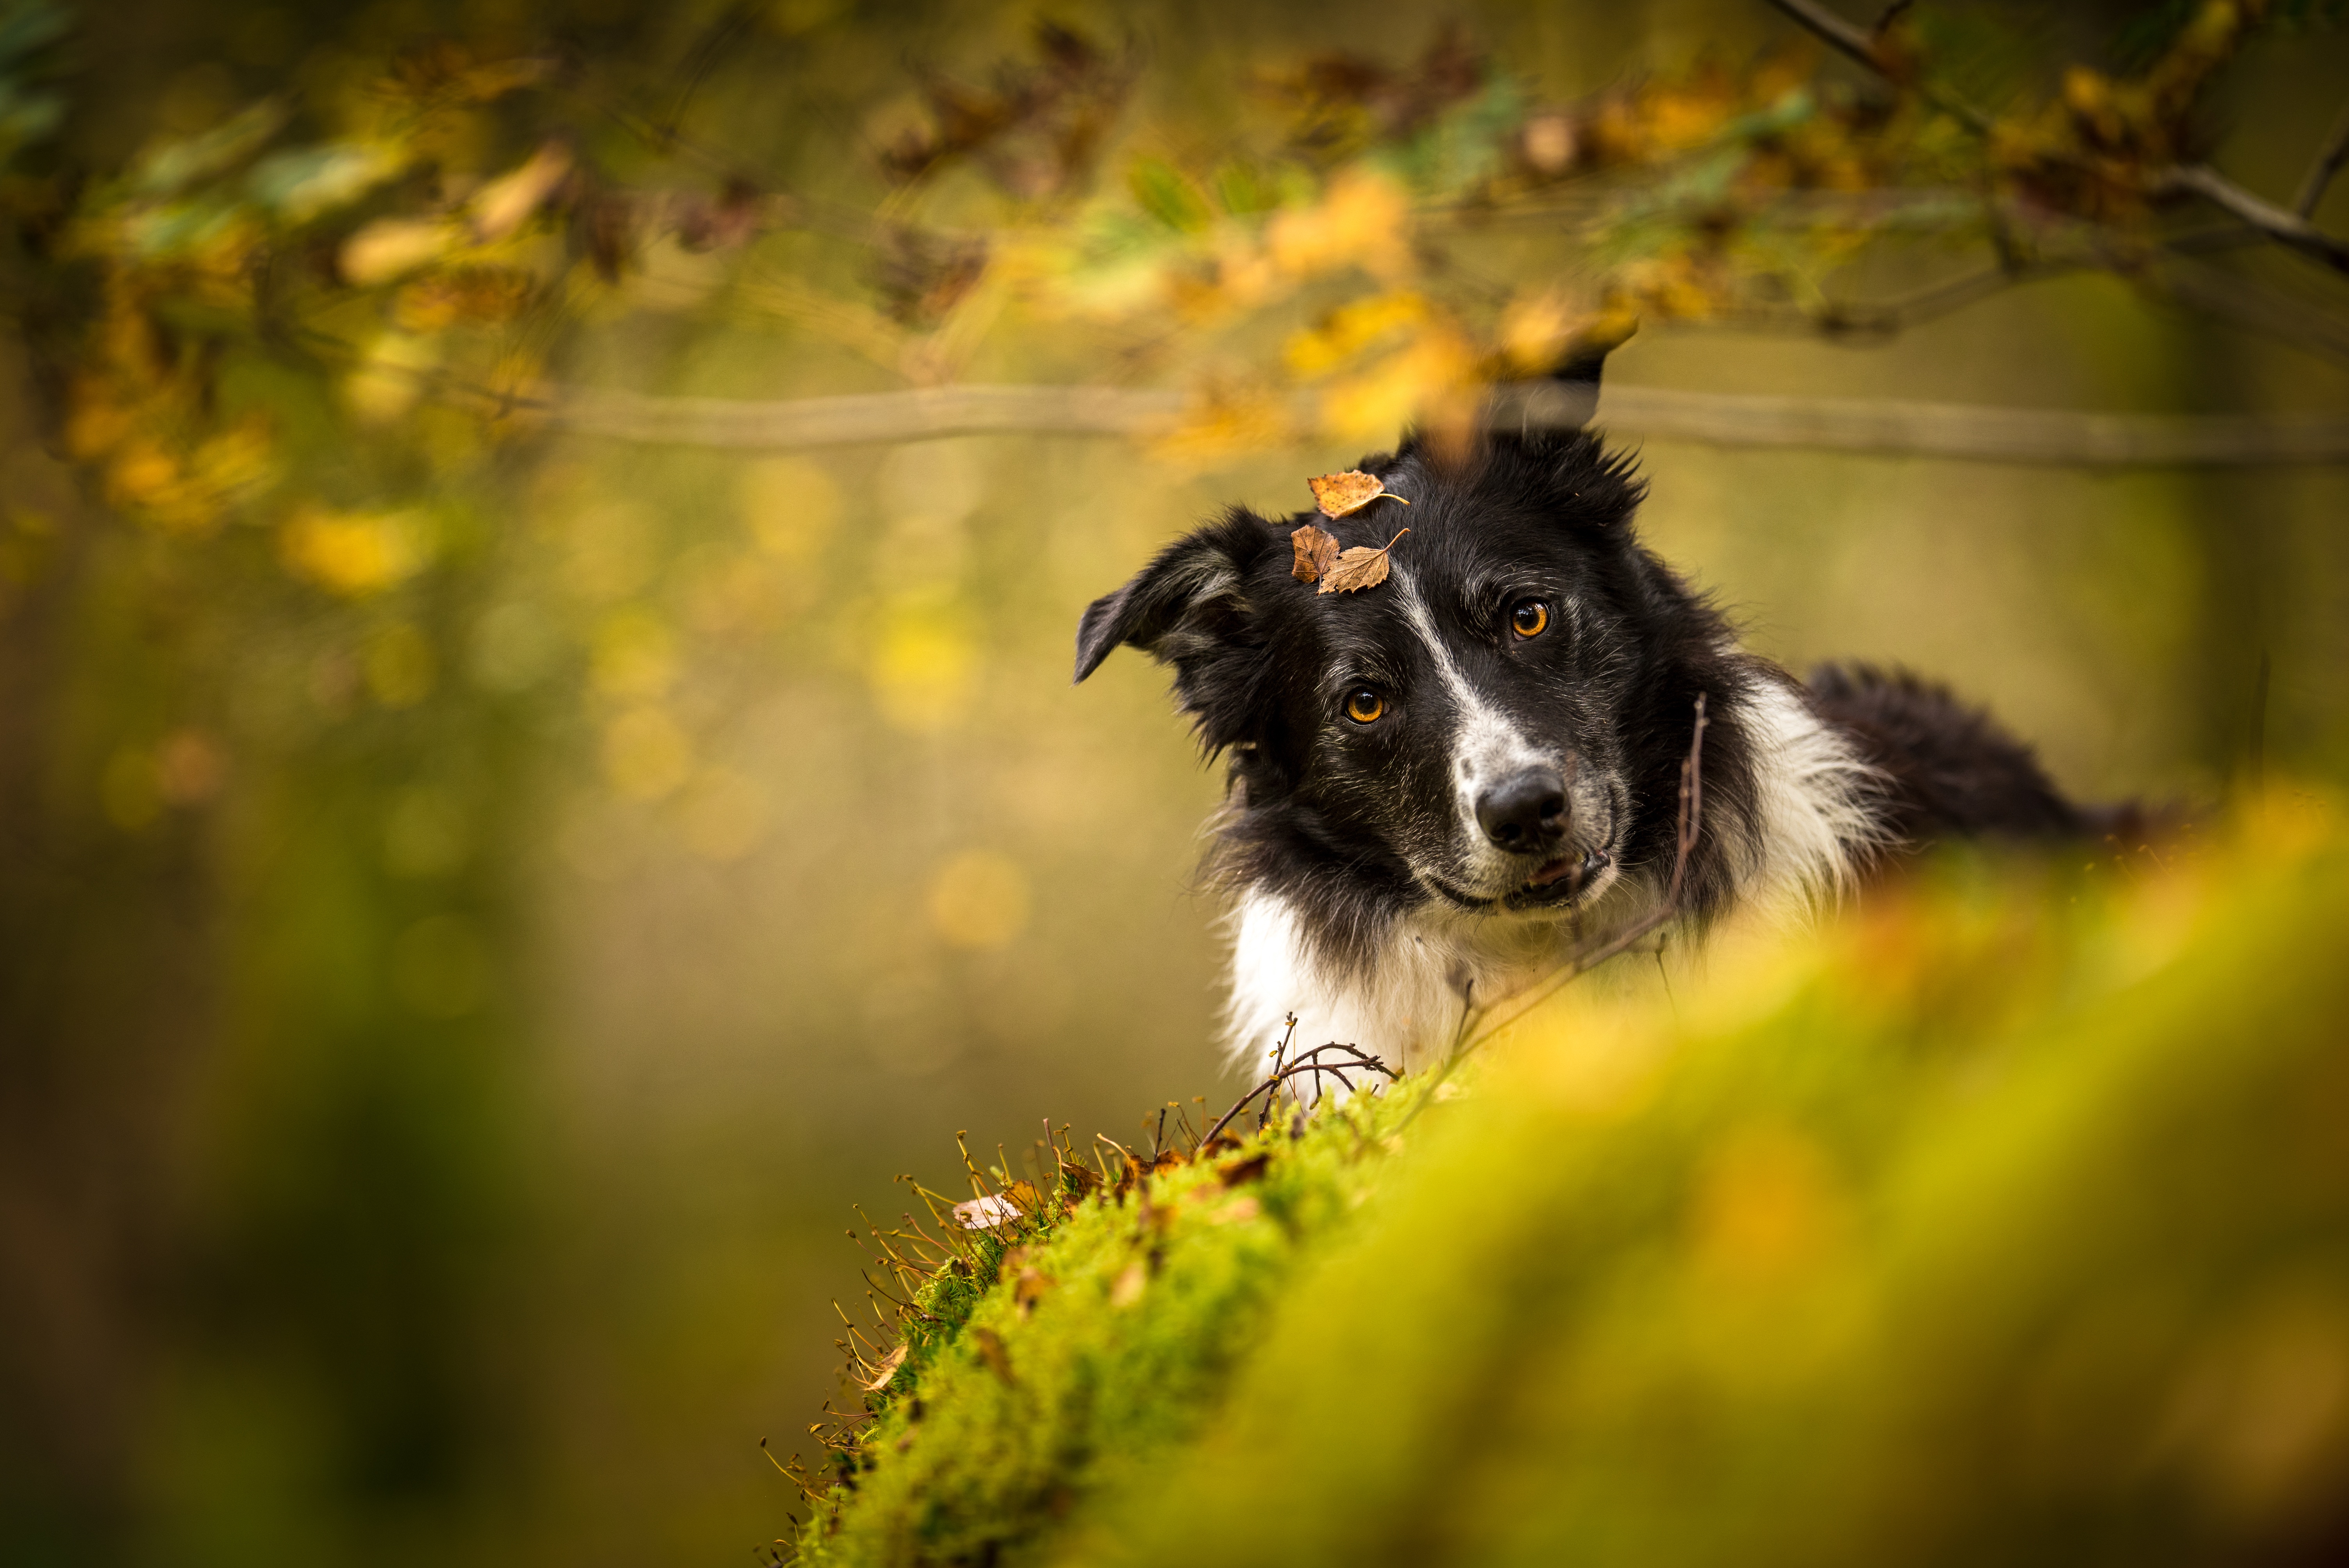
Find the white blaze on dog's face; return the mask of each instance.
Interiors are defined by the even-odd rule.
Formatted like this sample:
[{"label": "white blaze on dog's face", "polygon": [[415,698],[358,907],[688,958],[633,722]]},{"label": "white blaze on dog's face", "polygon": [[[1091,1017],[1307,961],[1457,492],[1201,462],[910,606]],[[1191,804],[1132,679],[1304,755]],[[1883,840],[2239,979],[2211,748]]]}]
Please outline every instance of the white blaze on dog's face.
[{"label": "white blaze on dog's face", "polygon": [[[1468,463],[1445,468],[1417,449],[1365,463],[1411,510],[1386,582],[1357,592],[1323,593],[1292,575],[1289,534],[1306,517],[1272,521],[1238,509],[1171,546],[1126,587],[1090,608],[1079,634],[1080,679],[1121,642],[1143,647],[1175,667],[1177,693],[1210,750],[1230,750],[1237,809],[1222,826],[1218,861],[1237,879],[1291,902],[1340,949],[1397,911],[1433,904],[1493,915],[1562,917],[1626,876],[1655,881],[1671,864],[1678,776],[1697,694],[1724,677],[1724,628],[1631,534],[1640,490],[1627,466],[1581,435],[1496,442]],[[1384,545],[1405,515],[1392,500],[1324,524],[1346,545]]]},{"label": "white blaze on dog's face", "polygon": [[[1404,620],[1423,646],[1435,689],[1420,695],[1444,731],[1454,810],[1447,854],[1424,842],[1406,847],[1415,872],[1432,889],[1457,903],[1479,903],[1522,908],[1591,899],[1619,874],[1613,857],[1619,780],[1585,754],[1591,749],[1609,757],[1616,748],[1576,721],[1575,704],[1542,688],[1552,684],[1478,657],[1484,644],[1524,645],[1558,634],[1560,616],[1572,614],[1570,599],[1557,585],[1526,583],[1485,596],[1508,599],[1503,636],[1485,639],[1468,630],[1477,619],[1473,606],[1452,633],[1439,624],[1420,588],[1419,573],[1405,567],[1391,577]],[[1519,645],[1515,656],[1526,661],[1534,651]]]}]

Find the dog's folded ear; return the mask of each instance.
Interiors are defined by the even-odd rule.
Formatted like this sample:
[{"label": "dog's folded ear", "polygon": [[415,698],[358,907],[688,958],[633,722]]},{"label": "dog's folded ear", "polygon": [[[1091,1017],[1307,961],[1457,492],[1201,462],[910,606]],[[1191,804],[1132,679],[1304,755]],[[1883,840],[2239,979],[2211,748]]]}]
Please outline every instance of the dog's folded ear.
[{"label": "dog's folded ear", "polygon": [[1610,313],[1568,340],[1547,374],[1495,385],[1485,413],[1488,426],[1496,430],[1572,430],[1585,428],[1596,415],[1605,359],[1637,330],[1637,317]]},{"label": "dog's folded ear", "polygon": [[1164,662],[1176,663],[1223,645],[1247,619],[1242,586],[1248,571],[1275,541],[1270,524],[1237,510],[1230,516],[1195,531],[1167,547],[1123,587],[1095,601],[1084,613],[1078,631],[1074,680],[1082,683],[1120,645],[1134,646]]}]

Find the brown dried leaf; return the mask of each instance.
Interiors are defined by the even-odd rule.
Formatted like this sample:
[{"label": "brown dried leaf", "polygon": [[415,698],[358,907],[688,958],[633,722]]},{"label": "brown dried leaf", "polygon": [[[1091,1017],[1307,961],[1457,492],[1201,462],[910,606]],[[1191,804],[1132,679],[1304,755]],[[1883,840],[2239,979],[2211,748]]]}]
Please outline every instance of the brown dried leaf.
[{"label": "brown dried leaf", "polygon": [[1118,1275],[1112,1284],[1110,1295],[1111,1305],[1119,1308],[1129,1306],[1140,1299],[1147,1284],[1147,1272],[1143,1263],[1138,1260],[1128,1264]]},{"label": "brown dried leaf", "polygon": [[1357,469],[1313,478],[1308,480],[1320,512],[1333,519],[1346,516],[1383,497],[1409,505],[1408,501],[1385,490],[1381,478]]},{"label": "brown dried leaf", "polygon": [[1010,1200],[999,1195],[987,1195],[955,1204],[952,1212],[957,1222],[966,1230],[995,1230],[1016,1223],[1022,1218],[1022,1211]]},{"label": "brown dried leaf", "polygon": [[1344,592],[1350,593],[1378,585],[1386,580],[1390,572],[1389,553],[1397,541],[1411,531],[1405,529],[1398,532],[1387,546],[1374,550],[1365,546],[1350,548],[1341,553],[1334,566],[1322,575],[1318,591],[1322,593]]},{"label": "brown dried leaf", "polygon": [[1234,1161],[1221,1168],[1219,1172],[1222,1183],[1227,1190],[1262,1178],[1269,1162],[1269,1153],[1261,1151],[1249,1157]]},{"label": "brown dried leaf", "polygon": [[1303,583],[1317,582],[1338,560],[1340,550],[1340,542],[1331,534],[1316,525],[1307,524],[1294,531],[1290,536],[1295,554],[1291,575]]},{"label": "brown dried leaf", "polygon": [[1247,1222],[1256,1220],[1261,1213],[1261,1203],[1253,1194],[1243,1194],[1230,1200],[1206,1215],[1208,1223],[1219,1225]]},{"label": "brown dried leaf", "polygon": [[972,1339],[985,1365],[1007,1386],[1015,1386],[1017,1381],[1001,1338],[994,1330],[983,1326],[971,1329]]},{"label": "brown dried leaf", "polygon": [[874,1368],[874,1376],[869,1379],[862,1380],[862,1386],[870,1391],[879,1391],[886,1387],[907,1357],[908,1346],[903,1343],[891,1350]]},{"label": "brown dried leaf", "polygon": [[1014,1303],[1019,1315],[1024,1318],[1032,1313],[1036,1303],[1057,1283],[1052,1278],[1031,1267],[1023,1267],[1019,1273],[1014,1288]]}]

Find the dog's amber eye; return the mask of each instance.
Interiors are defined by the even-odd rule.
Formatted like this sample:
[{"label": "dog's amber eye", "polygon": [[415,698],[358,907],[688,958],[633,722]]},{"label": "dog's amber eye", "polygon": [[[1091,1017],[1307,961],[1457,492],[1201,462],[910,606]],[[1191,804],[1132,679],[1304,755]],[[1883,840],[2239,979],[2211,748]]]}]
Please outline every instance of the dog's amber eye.
[{"label": "dog's amber eye", "polygon": [[1366,725],[1375,722],[1384,714],[1385,708],[1383,698],[1374,690],[1366,687],[1355,689],[1348,695],[1345,705],[1345,712],[1348,717],[1359,723]]},{"label": "dog's amber eye", "polygon": [[1548,606],[1544,602],[1528,600],[1516,605],[1511,613],[1510,623],[1512,629],[1517,636],[1528,639],[1538,635],[1548,626],[1550,616]]}]

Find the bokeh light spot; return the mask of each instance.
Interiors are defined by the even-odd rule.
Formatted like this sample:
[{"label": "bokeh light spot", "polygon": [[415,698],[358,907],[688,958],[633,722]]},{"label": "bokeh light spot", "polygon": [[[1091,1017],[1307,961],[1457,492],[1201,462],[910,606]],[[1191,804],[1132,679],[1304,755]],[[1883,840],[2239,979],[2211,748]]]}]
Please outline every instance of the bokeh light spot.
[{"label": "bokeh light spot", "polygon": [[936,930],[949,945],[966,949],[992,949],[1006,946],[1026,928],[1030,913],[1030,890],[1028,876],[1018,864],[999,852],[968,850],[953,857],[941,867],[931,886],[927,906]]}]

